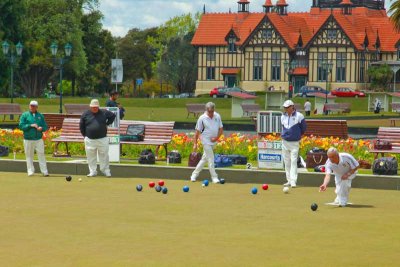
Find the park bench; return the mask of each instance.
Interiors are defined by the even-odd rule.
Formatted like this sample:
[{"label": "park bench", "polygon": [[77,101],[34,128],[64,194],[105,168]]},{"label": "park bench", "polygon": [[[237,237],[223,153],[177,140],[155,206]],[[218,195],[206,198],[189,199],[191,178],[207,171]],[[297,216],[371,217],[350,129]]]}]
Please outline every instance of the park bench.
[{"label": "park bench", "polygon": [[392,104],[391,102],[392,111],[395,112],[400,112],[400,103],[398,102],[393,102]]},{"label": "park bench", "polygon": [[328,103],[324,105],[324,110],[328,112],[329,113],[333,112],[344,113],[350,113],[351,109],[351,103]]},{"label": "park bench", "polygon": [[[167,146],[171,141],[175,122],[172,121],[162,122],[134,121],[130,120],[120,120],[120,134],[125,134],[128,127],[128,125],[137,124],[145,124],[145,133],[144,140],[136,142],[130,141],[121,141],[121,152],[122,150],[122,144],[137,145],[154,145],[158,147],[163,146],[166,152],[166,158],[168,154],[168,150]],[[68,143],[74,142],[77,143],[84,143],[84,138],[81,134],[79,126],[79,119],[73,118],[65,118],[62,125],[61,135],[51,141],[55,143],[53,156],[59,156],[61,155],[66,156],[70,156],[68,147]],[[118,135],[118,129],[112,128],[108,128],[108,136]],[[66,153],[63,154],[59,152],[58,148],[61,143],[64,143],[66,148]]]},{"label": "park bench", "polygon": [[188,113],[187,115],[187,119],[192,112],[193,114],[196,119],[199,115],[204,113],[205,111],[205,104],[200,104],[188,103],[190,104],[186,104],[186,108]]},{"label": "park bench", "polygon": [[80,118],[81,115],[77,114],[73,114],[47,113],[43,113],[43,115],[48,126],[48,127],[56,130],[60,130],[62,127],[62,125],[64,118]]},{"label": "park bench", "polygon": [[90,109],[89,105],[87,104],[64,104],[65,110],[67,114],[77,114],[82,115],[83,112]]},{"label": "park bench", "polygon": [[377,139],[384,140],[389,142],[393,145],[391,150],[383,150],[375,149],[369,150],[370,153],[374,153],[374,158],[376,159],[380,153],[382,157],[386,154],[384,153],[399,154],[400,152],[400,128],[396,127],[379,127],[377,137]]},{"label": "park bench", "polygon": [[11,116],[14,115],[18,115],[18,120],[22,113],[22,111],[20,105],[15,103],[0,103],[0,115],[4,115],[3,120],[4,122],[7,115],[9,115],[11,121]]},{"label": "park bench", "polygon": [[348,130],[347,121],[345,120],[322,120],[306,119],[307,128],[305,134],[305,135],[310,136],[310,135],[322,137],[338,137],[344,139],[348,138]]},{"label": "park bench", "polygon": [[[304,135],[308,136],[327,137],[338,137],[342,139],[347,139],[348,137],[348,130],[347,121],[345,120],[326,120],[310,119],[306,119],[306,124],[307,126],[306,131]],[[264,136],[264,132],[263,134],[260,134],[260,136]]]},{"label": "park bench", "polygon": [[257,116],[258,111],[262,110],[258,104],[249,104],[243,103],[245,104],[241,104],[241,107],[243,111],[243,117],[250,117]]}]

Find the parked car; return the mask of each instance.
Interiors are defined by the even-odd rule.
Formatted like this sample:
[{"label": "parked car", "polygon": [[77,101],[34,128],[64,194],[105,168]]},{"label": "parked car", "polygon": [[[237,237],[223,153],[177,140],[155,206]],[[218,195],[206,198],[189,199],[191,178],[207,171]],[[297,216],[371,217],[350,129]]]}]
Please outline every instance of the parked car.
[{"label": "parked car", "polygon": [[336,88],[336,89],[331,91],[331,94],[340,97],[354,97],[356,98],[361,97],[365,97],[366,95],[364,92],[345,87],[340,87],[342,88]]},{"label": "parked car", "polygon": [[162,95],[161,98],[174,98],[174,95],[170,94],[164,94],[166,95]]},{"label": "parked car", "polygon": [[188,98],[195,97],[194,93],[190,93],[187,92],[183,93],[182,93],[176,96],[176,98]]},{"label": "parked car", "polygon": [[216,98],[219,97],[224,97],[225,93],[224,94],[224,89],[226,89],[226,87],[224,86],[221,86],[213,88],[210,92],[210,97]]},{"label": "parked car", "polygon": [[302,97],[310,97],[314,96],[315,93],[319,93],[328,94],[329,92],[321,87],[317,86],[302,86],[299,91],[298,95]]},{"label": "parked car", "polygon": [[[214,98],[218,97],[222,97],[226,98],[231,97],[226,93],[236,92],[240,92],[249,94],[254,95],[256,94],[253,92],[249,92],[242,89],[238,87],[227,87],[229,88],[223,87],[221,87],[216,90],[218,90],[216,93],[215,89],[217,88],[215,88],[210,92],[210,96],[214,97]],[[211,93],[212,91],[213,93],[213,94]]]}]

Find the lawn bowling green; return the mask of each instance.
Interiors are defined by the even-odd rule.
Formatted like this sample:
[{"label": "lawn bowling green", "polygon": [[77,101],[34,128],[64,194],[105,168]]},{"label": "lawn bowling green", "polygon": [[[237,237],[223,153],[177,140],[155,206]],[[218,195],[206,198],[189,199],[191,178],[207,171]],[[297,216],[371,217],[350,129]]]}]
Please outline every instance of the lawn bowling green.
[{"label": "lawn bowling green", "polygon": [[[227,181],[225,185],[211,183],[207,188],[201,188],[202,181],[192,183],[188,181],[164,179],[169,194],[161,194],[146,185],[140,193],[136,189],[136,185],[145,185],[159,179],[91,178],[74,174],[71,183],[65,180],[66,175],[39,176],[27,177],[25,173],[0,173],[0,208],[1,212],[0,229],[0,266],[309,266],[396,266],[400,244],[400,196],[398,191],[386,190],[352,189],[350,196],[354,206],[341,208],[323,204],[334,200],[334,190],[331,186],[325,193],[319,193],[317,187],[300,187],[290,190],[290,194],[283,194],[281,185],[270,184],[267,191],[261,189],[262,184],[238,184]],[[318,203],[318,210],[313,212],[310,208],[311,203]],[[251,187],[258,187],[258,195],[251,194]],[[186,184],[191,188],[187,194],[181,190]]]}]

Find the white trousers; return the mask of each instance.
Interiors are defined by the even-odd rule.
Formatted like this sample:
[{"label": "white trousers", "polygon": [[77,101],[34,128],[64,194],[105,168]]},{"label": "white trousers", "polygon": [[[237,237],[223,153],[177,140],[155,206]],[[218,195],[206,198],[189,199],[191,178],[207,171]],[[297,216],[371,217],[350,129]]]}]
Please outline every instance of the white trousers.
[{"label": "white trousers", "polygon": [[97,174],[97,154],[99,159],[100,169],[105,175],[110,175],[109,160],[109,153],[108,155],[109,147],[109,141],[107,137],[102,138],[98,139],[91,139],[85,136],[84,140],[86,153],[90,174]]},{"label": "white trousers", "polygon": [[298,175],[297,170],[297,163],[299,148],[299,141],[290,141],[282,140],[282,152],[284,160],[285,170],[286,174],[286,178],[289,183],[293,183],[296,184]]},{"label": "white trousers", "polygon": [[203,145],[203,154],[201,159],[197,165],[191,176],[191,180],[196,180],[200,173],[204,167],[207,161],[210,174],[212,179],[218,179],[218,176],[215,170],[214,161],[214,157],[213,146],[211,145]]},{"label": "white trousers", "polygon": [[27,167],[27,171],[28,175],[32,175],[36,172],[35,171],[33,163],[35,149],[37,154],[39,162],[40,170],[42,174],[47,175],[48,173],[45,155],[44,152],[44,143],[42,139],[38,140],[25,140],[24,138],[24,148],[26,159]]},{"label": "white trousers", "polygon": [[349,194],[351,187],[352,179],[345,180],[337,179],[335,177],[335,181],[336,187],[335,192],[337,195],[335,202],[339,203],[339,205],[347,205]]}]

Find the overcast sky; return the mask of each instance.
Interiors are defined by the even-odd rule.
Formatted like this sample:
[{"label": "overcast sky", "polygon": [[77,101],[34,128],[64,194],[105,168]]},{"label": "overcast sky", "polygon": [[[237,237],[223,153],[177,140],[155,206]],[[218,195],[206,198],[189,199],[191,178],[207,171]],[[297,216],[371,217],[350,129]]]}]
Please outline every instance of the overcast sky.
[{"label": "overcast sky", "polygon": [[[123,36],[132,28],[138,28],[143,29],[160,25],[173,17],[188,13],[202,12],[204,3],[206,6],[206,12],[228,12],[231,7],[232,12],[237,12],[237,4],[238,0],[101,0],[100,9],[104,15],[103,25],[107,29],[115,36]],[[312,4],[312,0],[288,0],[289,8],[289,12],[308,11]],[[266,0],[250,0],[250,12],[262,12],[262,6]],[[272,0],[273,4],[278,0]]]}]

